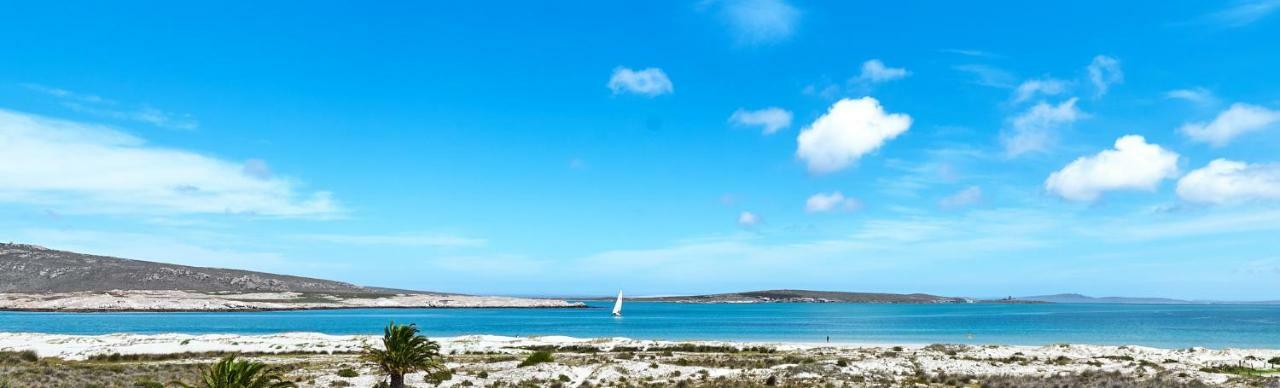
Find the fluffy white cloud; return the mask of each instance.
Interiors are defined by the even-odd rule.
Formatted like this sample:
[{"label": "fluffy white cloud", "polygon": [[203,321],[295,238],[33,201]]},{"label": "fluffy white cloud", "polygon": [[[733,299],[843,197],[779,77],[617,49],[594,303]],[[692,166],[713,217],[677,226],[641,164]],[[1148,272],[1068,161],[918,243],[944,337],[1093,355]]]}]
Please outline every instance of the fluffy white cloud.
[{"label": "fluffy white cloud", "polygon": [[637,71],[626,67],[618,67],[614,71],[607,85],[614,94],[629,93],[652,97],[673,92],[673,84],[665,73],[660,68],[648,68]]},{"label": "fluffy white cloud", "polygon": [[830,173],[847,167],[862,156],[879,148],[888,141],[907,131],[913,120],[906,114],[897,113],[887,114],[878,101],[870,96],[857,99],[842,99],[831,106],[828,112],[799,133],[797,156],[806,162],[809,170],[814,173]]},{"label": "fluffy white cloud", "polygon": [[730,116],[729,121],[735,125],[746,126],[759,126],[765,135],[772,134],[781,129],[789,127],[792,122],[793,116],[791,112],[777,107],[770,107],[768,108],[752,111],[748,111],[744,109],[739,109]]},{"label": "fluffy white cloud", "polygon": [[738,224],[745,227],[749,227],[757,225],[762,222],[761,218],[757,215],[751,212],[747,211],[742,211],[739,215],[737,220]]},{"label": "fluffy white cloud", "polygon": [[830,193],[818,193],[811,196],[807,199],[805,207],[806,212],[815,213],[842,210],[846,211],[855,210],[860,207],[860,203],[855,199],[846,197],[839,191]]},{"label": "fluffy white cloud", "polygon": [[954,194],[943,198],[938,202],[940,207],[947,209],[954,209],[976,204],[982,200],[982,191],[980,187],[976,186],[970,186]]},{"label": "fluffy white cloud", "polygon": [[1053,105],[1043,102],[1038,103],[1010,120],[1010,127],[1002,135],[1000,139],[1008,156],[1017,156],[1027,153],[1045,151],[1056,138],[1055,130],[1061,126],[1070,124],[1087,116],[1076,107],[1077,98],[1071,98],[1057,105]]},{"label": "fluffy white cloud", "polygon": [[1066,199],[1076,201],[1092,201],[1097,199],[1102,192],[1114,190],[1143,190],[1154,191],[1162,180],[1175,177],[1178,173],[1179,155],[1154,144],[1147,143],[1143,137],[1138,135],[1127,135],[1116,140],[1114,149],[1105,150],[1095,155],[1080,157],[1060,170],[1051,174],[1045,182],[1046,189]]},{"label": "fluffy white cloud", "polygon": [[1252,164],[1224,159],[1218,159],[1211,162],[1205,167],[1192,171],[1180,179],[1177,186],[1177,192],[1180,198],[1191,202],[1220,204],[1267,200],[1280,200],[1280,164]]},{"label": "fluffy white cloud", "polygon": [[1018,86],[1014,93],[1014,102],[1022,102],[1032,98],[1038,95],[1051,96],[1058,95],[1066,92],[1069,83],[1065,81],[1049,77],[1039,79],[1033,79],[1025,81]]},{"label": "fluffy white cloud", "polygon": [[792,35],[800,16],[800,12],[784,0],[723,0],[718,3],[724,16],[740,44],[758,44],[778,42],[784,40]]},{"label": "fluffy white cloud", "polygon": [[1194,122],[1183,125],[1179,130],[1192,139],[1198,141],[1208,143],[1216,147],[1224,146],[1233,139],[1245,133],[1271,128],[1280,122],[1280,111],[1273,110],[1263,107],[1247,104],[1237,103],[1220,113],[1212,122]]},{"label": "fluffy white cloud", "polygon": [[881,61],[877,59],[871,59],[863,63],[861,67],[861,72],[857,80],[869,83],[880,83],[904,78],[910,74],[905,68],[896,68],[888,67]]},{"label": "fluffy white cloud", "polygon": [[1178,99],[1198,104],[1209,104],[1214,102],[1215,98],[1212,92],[1202,87],[1197,87],[1193,88],[1172,90],[1166,93],[1164,97],[1171,99]]},{"label": "fluffy white cloud", "polygon": [[152,146],[137,137],[106,127],[53,119],[0,109],[0,178],[0,201],[41,204],[66,211],[88,213],[230,213],[288,217],[328,217],[341,212],[328,192],[301,193],[295,181],[270,177],[263,162],[236,163],[182,150]]},{"label": "fluffy white cloud", "polygon": [[1120,67],[1119,61],[1114,58],[1102,55],[1097,55],[1087,67],[1088,76],[1095,89],[1095,96],[1101,96],[1107,93],[1111,85],[1118,84],[1123,82],[1123,73]]}]

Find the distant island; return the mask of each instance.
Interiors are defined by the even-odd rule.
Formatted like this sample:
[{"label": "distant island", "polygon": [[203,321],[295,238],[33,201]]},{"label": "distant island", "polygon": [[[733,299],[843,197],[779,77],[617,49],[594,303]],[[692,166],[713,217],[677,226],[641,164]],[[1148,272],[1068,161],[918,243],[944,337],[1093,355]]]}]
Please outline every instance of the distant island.
[{"label": "distant island", "polygon": [[244,311],[367,308],[468,308],[491,307],[581,307],[585,305],[562,300],[466,295],[360,286],[336,281],[240,270],[185,266],[61,251],[28,244],[0,243],[0,310],[41,311]]},{"label": "distant island", "polygon": [[[1091,297],[1074,293],[1022,297],[986,298],[943,296],[921,293],[912,293],[908,294],[781,289],[755,291],[679,296],[639,297],[626,298],[633,301],[724,304],[745,303],[858,303],[881,304],[962,304],[975,303],[998,304],[1046,304],[1050,303],[1063,304],[1280,304],[1280,301],[1196,301],[1166,298],[1136,297]],[[604,300],[609,298],[601,297],[589,300]]]},{"label": "distant island", "polygon": [[949,297],[918,293],[910,294],[876,293],[821,291],[784,289],[686,296],[638,297],[630,300],[685,303],[848,303],[923,304],[950,303],[974,303],[975,300],[967,298]]}]

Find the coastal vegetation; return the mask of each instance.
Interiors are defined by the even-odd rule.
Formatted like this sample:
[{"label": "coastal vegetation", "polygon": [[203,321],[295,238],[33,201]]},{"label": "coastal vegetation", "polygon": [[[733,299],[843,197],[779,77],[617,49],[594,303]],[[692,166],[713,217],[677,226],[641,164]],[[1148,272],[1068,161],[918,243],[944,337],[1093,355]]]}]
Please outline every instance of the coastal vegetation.
[{"label": "coastal vegetation", "polygon": [[[171,343],[143,341],[157,355],[116,354],[128,345],[85,345],[121,340],[120,336],[87,337],[79,343],[58,342],[80,350],[46,356],[29,350],[0,352],[0,381],[7,378],[11,387],[45,387],[160,388],[165,381],[181,381],[200,387],[240,387],[206,383],[247,380],[230,376],[255,375],[250,381],[268,381],[267,387],[391,387],[393,381],[403,386],[494,387],[748,387],[871,386],[896,387],[1056,387],[1071,386],[1144,387],[1265,386],[1280,379],[1269,367],[1280,351],[1258,350],[1161,349],[1140,347],[1055,344],[1041,347],[939,344],[924,346],[780,345],[764,346],[717,342],[684,343],[607,338],[587,339],[473,336],[427,340],[414,326],[393,324],[386,326],[381,337],[312,336],[302,335],[221,337],[224,345],[256,343],[256,338],[309,338],[312,342],[288,342],[291,346],[267,346],[279,353],[253,352],[262,345],[239,352],[182,352],[194,345],[179,345],[183,337],[170,338]],[[307,349],[361,349],[362,341],[365,345],[363,353],[312,351]],[[391,369],[402,373],[399,379],[391,379]]]},{"label": "coastal vegetation", "polygon": [[189,388],[292,388],[297,386],[292,382],[287,381],[277,369],[261,362],[246,360],[237,360],[235,356],[228,356],[205,369],[201,374],[199,383],[194,386],[179,382],[175,382],[176,385]]},{"label": "coastal vegetation", "polygon": [[439,344],[419,334],[417,326],[413,324],[398,324],[391,322],[384,329],[381,348],[366,346],[361,358],[375,365],[383,372],[389,376],[389,387],[394,388],[401,388],[405,386],[404,378],[405,374],[421,371],[432,373],[445,369],[441,355]]}]

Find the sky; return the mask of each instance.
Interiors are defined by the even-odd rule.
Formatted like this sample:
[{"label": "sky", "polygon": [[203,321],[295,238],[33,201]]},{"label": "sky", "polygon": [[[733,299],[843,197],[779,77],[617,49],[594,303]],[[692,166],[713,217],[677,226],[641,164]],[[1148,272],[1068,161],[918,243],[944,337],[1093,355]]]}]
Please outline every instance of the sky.
[{"label": "sky", "polygon": [[1280,0],[1003,2],[978,7],[960,2],[813,2],[782,0],[639,2],[307,2],[13,2],[0,6],[0,179],[0,239],[67,250],[190,265],[240,268],[410,289],[508,295],[662,295],[788,288],[987,297],[1060,293],[1244,300],[1280,299],[1280,49]]}]

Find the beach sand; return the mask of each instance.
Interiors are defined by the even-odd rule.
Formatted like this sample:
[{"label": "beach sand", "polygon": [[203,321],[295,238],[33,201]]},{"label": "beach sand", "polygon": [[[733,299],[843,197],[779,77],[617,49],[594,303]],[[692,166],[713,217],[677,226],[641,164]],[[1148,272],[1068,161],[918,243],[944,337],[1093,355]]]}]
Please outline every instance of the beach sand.
[{"label": "beach sand", "polygon": [[[1082,375],[1135,382],[1156,381],[1160,385],[1172,384],[1242,386],[1280,382],[1279,377],[1261,376],[1247,377],[1236,374],[1204,371],[1219,366],[1245,366],[1261,370],[1269,367],[1266,360],[1280,356],[1280,350],[1254,349],[1164,349],[1136,346],[1069,345],[1017,346],[828,344],[652,341],[622,338],[522,337],[476,335],[436,338],[455,374],[441,386],[488,386],[496,382],[575,386],[587,383],[596,386],[643,382],[661,385],[713,386],[727,384],[762,385],[772,378],[780,384],[799,386],[834,384],[906,386],[934,382],[980,383],[994,381],[1027,381],[1070,378]],[[371,386],[380,378],[374,368],[359,361],[355,354],[365,344],[377,344],[377,337],[294,333],[259,335],[118,334],[86,336],[24,333],[0,333],[0,351],[34,350],[39,356],[71,363],[92,359],[100,364],[111,354],[131,355],[192,354],[179,358],[154,358],[168,364],[207,363],[216,360],[215,352],[240,352],[272,364],[288,365],[289,375],[303,386]],[[533,349],[554,349],[556,362],[521,368],[516,365]],[[358,377],[339,377],[337,371],[345,367],[358,371]],[[422,372],[408,376],[408,381],[424,387]],[[125,363],[130,357],[116,357]]]}]

